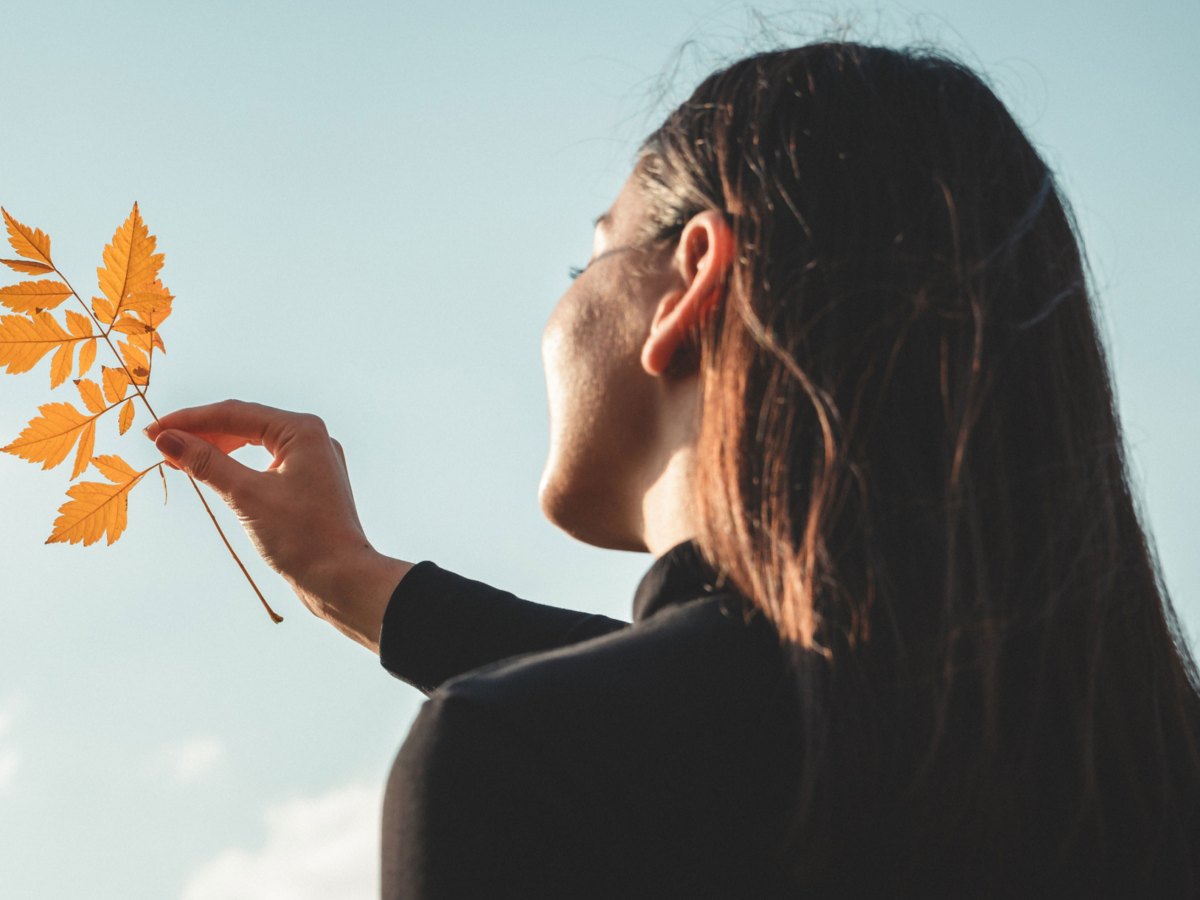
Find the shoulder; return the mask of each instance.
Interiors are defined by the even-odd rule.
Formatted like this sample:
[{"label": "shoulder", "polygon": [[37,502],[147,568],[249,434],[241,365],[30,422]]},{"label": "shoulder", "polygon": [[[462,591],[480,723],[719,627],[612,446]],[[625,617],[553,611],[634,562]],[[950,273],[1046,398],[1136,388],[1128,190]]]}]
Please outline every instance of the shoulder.
[{"label": "shoulder", "polygon": [[726,693],[755,693],[778,681],[782,674],[778,634],[763,616],[735,595],[713,594],[665,609],[651,617],[621,630],[569,646],[511,658],[468,672],[447,681],[434,695],[467,699],[526,730],[534,715],[579,713],[594,719],[598,714],[622,712],[627,715],[668,702],[676,705],[702,695],[710,699]]},{"label": "shoulder", "polygon": [[[424,703],[397,758],[385,802],[385,834],[401,834],[401,854],[413,854],[410,864],[447,877],[455,862],[438,865],[439,854],[451,853],[460,868],[504,872],[505,878],[569,878],[571,873],[554,869],[555,858],[596,882],[611,875],[614,856],[643,883],[689,871],[701,872],[744,842],[749,854],[760,829],[772,830],[776,805],[787,801],[785,721],[791,711],[776,633],[762,617],[746,618],[741,599],[715,594],[663,610],[630,627],[568,647],[504,660],[446,681]],[[486,864],[463,868],[461,861],[484,854]],[[753,823],[745,821],[746,809],[757,810]],[[469,895],[472,885],[455,884]]]},{"label": "shoulder", "polygon": [[[565,648],[508,659],[449,680],[427,700],[417,732],[442,732],[442,747],[452,744],[469,759],[489,734],[524,751],[524,775],[553,783],[580,803],[596,809],[643,809],[649,801],[680,816],[709,814],[719,805],[758,790],[779,770],[770,767],[795,745],[794,681],[784,664],[777,632],[761,615],[747,619],[740,597],[716,594],[663,610],[628,628]],[[763,763],[757,772],[746,770],[747,758]]]}]

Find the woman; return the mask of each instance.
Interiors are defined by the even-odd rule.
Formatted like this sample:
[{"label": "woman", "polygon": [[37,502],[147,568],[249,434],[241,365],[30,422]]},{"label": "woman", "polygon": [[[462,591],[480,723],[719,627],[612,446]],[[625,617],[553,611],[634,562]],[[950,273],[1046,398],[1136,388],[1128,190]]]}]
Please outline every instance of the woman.
[{"label": "woman", "polygon": [[[223,493],[263,552],[313,611],[380,654],[385,667],[429,694],[396,761],[384,806],[384,896],[1200,896],[1200,691],[1196,672],[1135,510],[1104,352],[1097,334],[1077,237],[1052,175],[994,94],[968,69],[937,54],[831,42],[748,57],[712,75],[645,141],[631,176],[596,231],[593,258],[556,307],[543,336],[552,436],[539,496],[546,516],[580,541],[656,555],[635,596],[633,624],[533,604],[423,561],[415,565],[374,552],[357,521],[340,449],[317,419],[234,401],[172,413],[151,434],[167,457]],[[268,473],[250,471],[218,451],[260,442],[276,456]]]}]

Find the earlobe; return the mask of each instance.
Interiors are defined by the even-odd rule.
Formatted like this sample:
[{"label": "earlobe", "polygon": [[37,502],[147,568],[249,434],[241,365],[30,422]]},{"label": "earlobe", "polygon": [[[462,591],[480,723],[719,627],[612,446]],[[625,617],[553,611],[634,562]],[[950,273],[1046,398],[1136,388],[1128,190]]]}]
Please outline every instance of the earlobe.
[{"label": "earlobe", "polygon": [[657,314],[651,325],[650,332],[643,346],[641,362],[643,368],[649,375],[660,376],[665,372],[679,348],[684,331],[678,323],[678,314],[667,313],[664,317]]},{"label": "earlobe", "polygon": [[660,301],[642,350],[641,365],[648,374],[658,377],[667,371],[676,355],[687,349],[684,344],[692,341],[702,322],[714,306],[724,300],[724,283],[733,253],[733,236],[722,215],[715,210],[708,210],[694,216],[682,231],[676,257],[676,264],[685,285],[682,291],[676,288]]}]

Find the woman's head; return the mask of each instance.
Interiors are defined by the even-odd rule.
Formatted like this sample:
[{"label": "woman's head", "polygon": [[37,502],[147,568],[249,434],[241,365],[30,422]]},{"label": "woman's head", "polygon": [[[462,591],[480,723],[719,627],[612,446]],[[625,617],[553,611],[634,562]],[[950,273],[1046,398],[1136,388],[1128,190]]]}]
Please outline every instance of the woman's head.
[{"label": "woman's head", "polygon": [[[1121,758],[1143,759],[1155,774],[1127,795],[1160,812],[1174,802],[1151,784],[1169,785],[1181,762],[1140,738],[1175,727],[1196,762],[1195,673],[1135,511],[1105,357],[1096,328],[1076,234],[1052,174],[1000,101],[975,73],[940,54],[827,43],[751,56],[713,74],[646,140],[625,190],[621,231],[620,291],[611,281],[602,312],[562,320],[627,322],[610,344],[620,351],[584,416],[601,436],[590,472],[618,472],[623,455],[657,443],[643,433],[665,396],[690,402],[693,520],[702,551],[775,624],[795,663],[809,743],[800,807],[845,810],[869,796],[921,797],[949,834],[956,816],[979,815],[1010,823],[1031,812],[1013,786],[1054,752],[1076,767],[1063,796],[1086,807]],[[646,348],[665,309],[687,295],[693,316],[674,322],[670,369],[656,372]],[[607,384],[636,399],[623,427],[597,418]],[[716,280],[696,289],[696,222]],[[1046,824],[1048,848],[1079,838],[1058,819]],[[592,309],[569,294],[559,309]],[[851,780],[832,775],[839,765],[856,768]]]}]

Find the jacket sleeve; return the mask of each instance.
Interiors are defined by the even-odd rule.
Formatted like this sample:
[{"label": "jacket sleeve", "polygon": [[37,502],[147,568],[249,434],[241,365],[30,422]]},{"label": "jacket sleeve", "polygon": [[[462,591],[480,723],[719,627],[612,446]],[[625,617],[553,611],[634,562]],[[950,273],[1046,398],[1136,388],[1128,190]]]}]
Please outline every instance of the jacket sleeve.
[{"label": "jacket sleeve", "polygon": [[453,900],[470,897],[576,897],[580,879],[588,875],[579,867],[580,840],[571,833],[579,813],[564,794],[562,767],[537,755],[539,750],[484,706],[450,692],[440,692],[423,704],[394,763],[384,797],[381,852],[381,895],[384,900]]},{"label": "jacket sleeve", "polygon": [[516,655],[549,650],[597,637],[629,626],[628,622],[529,601],[450,571],[427,560],[416,564],[402,579],[390,599],[384,615],[379,643],[381,663],[391,674],[429,695],[448,679],[490,663]]}]

